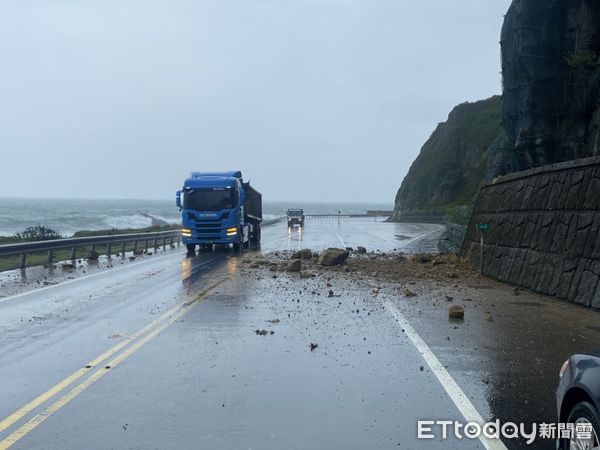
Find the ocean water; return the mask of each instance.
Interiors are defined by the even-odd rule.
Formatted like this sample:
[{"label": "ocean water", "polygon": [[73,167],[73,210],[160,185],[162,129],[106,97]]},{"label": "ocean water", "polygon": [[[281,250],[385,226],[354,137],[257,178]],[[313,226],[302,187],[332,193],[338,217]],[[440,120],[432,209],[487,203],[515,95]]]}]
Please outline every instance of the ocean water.
[{"label": "ocean water", "polygon": [[[34,199],[0,198],[0,236],[9,236],[30,226],[43,225],[54,229],[64,236],[69,236],[80,230],[95,230],[115,228],[140,228],[150,226],[154,223],[161,222],[176,224],[180,222],[180,213],[173,200],[119,200],[51,199]],[[306,213],[320,214],[340,212],[346,213],[361,213],[369,209],[392,210],[394,205],[383,203],[356,203],[272,202],[264,201],[263,206],[263,216],[268,219],[284,215],[286,209],[299,207],[304,209]]]}]

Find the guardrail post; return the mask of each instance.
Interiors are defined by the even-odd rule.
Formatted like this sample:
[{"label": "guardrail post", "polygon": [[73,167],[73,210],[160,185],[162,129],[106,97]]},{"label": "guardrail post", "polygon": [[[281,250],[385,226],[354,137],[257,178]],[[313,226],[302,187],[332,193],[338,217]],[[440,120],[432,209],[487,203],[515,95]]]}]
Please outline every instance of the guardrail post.
[{"label": "guardrail post", "polygon": [[24,253],[20,255],[19,267],[20,269],[24,269],[26,266],[26,256],[28,256]]},{"label": "guardrail post", "polygon": [[177,247],[180,247],[181,243],[181,237],[179,236],[177,236]]},{"label": "guardrail post", "polygon": [[134,243],[133,253],[135,254],[137,250],[138,242],[139,241],[135,240]]},{"label": "guardrail post", "polygon": [[166,251],[166,236],[165,238],[164,236],[163,241],[162,248],[163,246],[163,251]]},{"label": "guardrail post", "polygon": [[110,242],[107,246],[107,255],[108,259],[111,259],[112,245]]},{"label": "guardrail post", "polygon": [[53,254],[53,250],[49,250],[48,253],[48,258],[47,260],[48,264],[52,264],[54,255]]},{"label": "guardrail post", "polygon": [[148,249],[148,239],[146,239],[145,242],[145,253],[147,253]]},{"label": "guardrail post", "polygon": [[125,257],[126,244],[124,240],[122,243],[121,252],[121,256],[124,257]]},{"label": "guardrail post", "polygon": [[156,238],[154,239],[154,243],[153,247],[154,251],[157,251],[158,249],[158,239]]},{"label": "guardrail post", "polygon": [[73,247],[71,251],[71,258],[70,258],[73,264],[75,264],[76,254],[76,247]]}]

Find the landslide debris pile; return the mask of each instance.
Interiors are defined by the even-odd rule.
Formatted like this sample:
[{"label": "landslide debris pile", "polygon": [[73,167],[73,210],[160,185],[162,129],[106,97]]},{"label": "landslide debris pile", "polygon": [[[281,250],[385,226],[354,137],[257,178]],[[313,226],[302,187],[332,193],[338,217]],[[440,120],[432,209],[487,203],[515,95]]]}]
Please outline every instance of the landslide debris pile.
[{"label": "landslide debris pile", "polygon": [[[303,278],[325,277],[331,279],[337,272],[341,274],[351,274],[353,278],[367,279],[373,281],[396,283],[402,286],[408,282],[414,282],[425,279],[437,281],[447,281],[476,275],[467,262],[453,255],[436,255],[426,254],[406,255],[400,252],[365,252],[362,248],[358,250],[334,249],[327,249],[319,254],[306,249],[299,252],[279,251],[257,256],[245,257],[242,261],[244,274],[254,274],[260,278],[267,277],[276,278],[281,275],[295,276]],[[410,297],[416,295],[409,288],[402,288],[403,296]],[[333,292],[329,296],[336,296]],[[310,254],[310,258],[305,257]]]},{"label": "landslide debris pile", "polygon": [[489,146],[503,136],[501,129],[501,97],[495,96],[488,99],[472,103],[464,103],[454,108],[446,122],[439,124],[416,158],[396,195],[394,214],[391,219],[397,221],[412,219],[429,220],[447,216],[455,220],[454,216],[466,216],[459,221],[464,222],[471,209],[481,181],[485,178],[488,167],[494,157],[494,149]]},{"label": "landslide debris pile", "polygon": [[505,18],[501,36],[503,83],[502,120],[509,142],[495,168],[496,176],[534,167],[581,158],[598,154],[600,118],[600,2],[589,0],[513,0]]}]

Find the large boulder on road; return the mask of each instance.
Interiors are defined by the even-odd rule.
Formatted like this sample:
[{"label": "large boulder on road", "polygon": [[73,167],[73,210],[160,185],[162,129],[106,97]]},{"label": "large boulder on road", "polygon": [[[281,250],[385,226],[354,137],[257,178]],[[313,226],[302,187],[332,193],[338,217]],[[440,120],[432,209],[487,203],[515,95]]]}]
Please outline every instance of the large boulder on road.
[{"label": "large boulder on road", "polygon": [[348,257],[350,253],[345,249],[333,248],[328,248],[320,253],[318,261],[318,265],[329,266],[340,265],[344,263]]},{"label": "large boulder on road", "polygon": [[302,268],[302,265],[301,260],[297,259],[290,261],[287,266],[286,269],[287,272],[300,272]]}]

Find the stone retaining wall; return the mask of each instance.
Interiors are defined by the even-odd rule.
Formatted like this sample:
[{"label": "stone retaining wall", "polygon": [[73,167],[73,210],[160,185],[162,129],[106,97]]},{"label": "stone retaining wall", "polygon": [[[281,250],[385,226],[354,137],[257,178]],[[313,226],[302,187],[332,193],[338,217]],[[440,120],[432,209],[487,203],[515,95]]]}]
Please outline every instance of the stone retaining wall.
[{"label": "stone retaining wall", "polygon": [[478,223],[487,223],[490,227],[488,231],[484,231],[483,262],[483,273],[491,277],[586,306],[600,309],[600,157],[592,157],[537,168],[504,176],[482,185],[461,251],[477,267],[480,263],[480,232],[476,227]]}]

